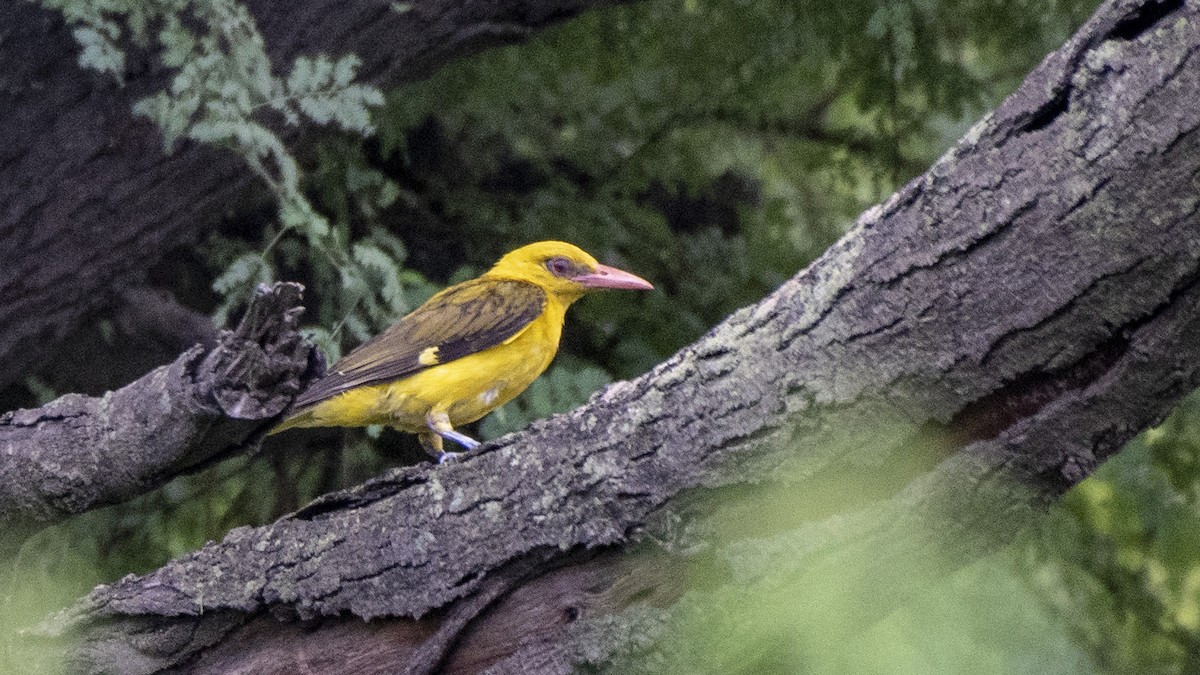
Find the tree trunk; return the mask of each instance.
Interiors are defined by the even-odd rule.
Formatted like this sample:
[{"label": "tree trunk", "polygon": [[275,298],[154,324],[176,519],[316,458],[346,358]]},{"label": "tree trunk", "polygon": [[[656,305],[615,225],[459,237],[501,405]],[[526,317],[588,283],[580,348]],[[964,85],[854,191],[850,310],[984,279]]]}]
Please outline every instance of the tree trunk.
[{"label": "tree trunk", "polygon": [[[453,464],[400,469],[345,493],[332,494],[267,527],[235,529],[225,538],[152,573],[100,588],[44,628],[73,638],[73,665],[83,672],[148,672],[172,666],[187,672],[393,672],[400,663],[410,672],[567,672],[573,662],[604,662],[613,652],[639,643],[689,594],[680,571],[702,550],[727,562],[730,584],[781,573],[807,580],[849,579],[852,591],[834,620],[852,626],[882,616],[919,589],[925,580],[993,551],[1138,432],[1161,418],[1200,381],[1200,36],[1200,1],[1112,0],[924,176],[863,215],[856,227],[811,267],[642,377],[613,385],[576,411],[539,422]],[[772,490],[808,506],[791,514],[771,511]],[[711,536],[720,529],[737,532],[730,544]],[[930,570],[910,564],[928,558],[940,563]]]},{"label": "tree trunk", "polygon": [[[190,244],[232,204],[242,202],[258,188],[244,163],[230,151],[187,143],[172,155],[164,155],[162,135],[150,121],[131,115],[133,102],[164,85],[166,73],[145,55],[131,55],[123,87],[108,76],[81,71],[75,62],[79,48],[60,15],[29,2],[6,2],[0,8],[0,56],[7,69],[0,83],[0,260],[0,387],[40,365],[83,319],[112,301],[113,294],[138,283],[143,274],[175,247]],[[517,42],[599,3],[594,0],[493,0],[465,3],[448,0],[417,0],[407,12],[392,11],[390,0],[273,2],[249,1],[275,63],[283,63],[298,54],[356,52],[363,60],[363,76],[384,86],[422,77],[449,61],[493,45]]]}]

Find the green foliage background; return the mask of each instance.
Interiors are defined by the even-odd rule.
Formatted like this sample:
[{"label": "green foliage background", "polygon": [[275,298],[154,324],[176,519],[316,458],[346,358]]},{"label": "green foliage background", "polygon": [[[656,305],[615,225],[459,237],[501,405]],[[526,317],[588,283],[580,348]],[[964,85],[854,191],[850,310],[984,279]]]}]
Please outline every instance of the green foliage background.
[{"label": "green foliage background", "polygon": [[[445,67],[429,80],[382,93],[353,81],[358,62],[352,54],[271,65],[248,13],[233,1],[45,1],[75,22],[84,65],[119,76],[128,42],[161,50],[164,63],[180,70],[170,90],[139,103],[139,110],[162,124],[169,148],[177,137],[219,143],[242,155],[273,190],[274,204],[232,216],[199,247],[174,255],[176,294],[224,322],[235,316],[253,284],[275,278],[302,280],[308,287],[308,332],[333,360],[449,283],[471,277],[515,245],[547,238],[566,239],[654,281],[661,293],[591,297],[572,310],[562,354],[546,377],[472,431],[489,439],[578,404],[608,381],[646,371],[737,308],[759,299],[820,254],[858,215],[926,167],[1086,18],[1094,1],[848,0],[837,2],[657,0],[593,12],[520,46],[495,50]],[[821,642],[821,620],[796,603],[750,603],[720,641],[695,633],[697,667],[737,672],[1183,672],[1200,650],[1200,455],[1200,403],[1193,397],[1163,426],[1146,434],[1069,495],[1038,528],[1003,554],[981,562],[884,620],[852,647]],[[1,598],[4,630],[34,619],[104,581],[155,567],[239,525],[267,522],[319,494],[421,457],[410,439],[378,429],[290,437],[287,452],[236,459],[119,508],[91,514],[37,536],[22,549],[12,587]],[[330,124],[310,152],[297,159],[262,116]]]}]

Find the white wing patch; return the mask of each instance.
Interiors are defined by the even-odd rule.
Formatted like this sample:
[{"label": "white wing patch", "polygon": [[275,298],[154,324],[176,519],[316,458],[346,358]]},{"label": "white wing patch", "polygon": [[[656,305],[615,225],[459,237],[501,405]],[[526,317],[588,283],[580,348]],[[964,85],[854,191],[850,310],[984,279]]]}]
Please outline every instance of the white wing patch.
[{"label": "white wing patch", "polygon": [[501,386],[497,385],[478,395],[479,401],[486,405],[490,405],[497,399]]}]

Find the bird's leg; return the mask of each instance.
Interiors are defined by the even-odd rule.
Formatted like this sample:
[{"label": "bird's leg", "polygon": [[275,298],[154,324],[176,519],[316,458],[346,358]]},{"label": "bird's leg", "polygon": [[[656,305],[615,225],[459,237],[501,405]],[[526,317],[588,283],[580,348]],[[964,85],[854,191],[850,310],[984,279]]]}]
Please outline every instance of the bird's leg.
[{"label": "bird's leg", "polygon": [[[442,439],[453,441],[469,451],[480,447],[479,442],[453,429],[447,413],[443,411],[430,411],[426,416],[426,425],[436,436],[438,449],[441,450]],[[460,453],[441,452],[437,454],[439,463],[451,459]]]},{"label": "bird's leg", "polygon": [[[443,439],[435,433],[431,431],[418,434],[419,441],[426,452],[438,459],[438,464],[443,462],[443,456],[447,454],[443,449]],[[457,453],[448,453],[452,455]]]}]

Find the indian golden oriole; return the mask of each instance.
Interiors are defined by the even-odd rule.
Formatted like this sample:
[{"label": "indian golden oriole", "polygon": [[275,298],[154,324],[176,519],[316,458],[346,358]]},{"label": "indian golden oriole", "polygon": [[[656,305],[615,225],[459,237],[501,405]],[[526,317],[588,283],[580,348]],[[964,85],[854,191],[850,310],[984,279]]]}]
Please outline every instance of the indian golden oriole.
[{"label": "indian golden oriole", "polygon": [[651,284],[638,276],[601,264],[580,248],[564,242],[546,241],[523,246],[505,255],[483,276],[445,288],[384,332],[344,356],[297,397],[292,413],[272,433],[295,427],[386,425],[419,435],[423,447],[441,461],[458,454],[443,451],[443,439],[451,440],[470,451],[480,444],[454,428],[479,419],[520,394],[549,366],[558,349],[567,307],[590,291],[600,289],[653,289]]}]

